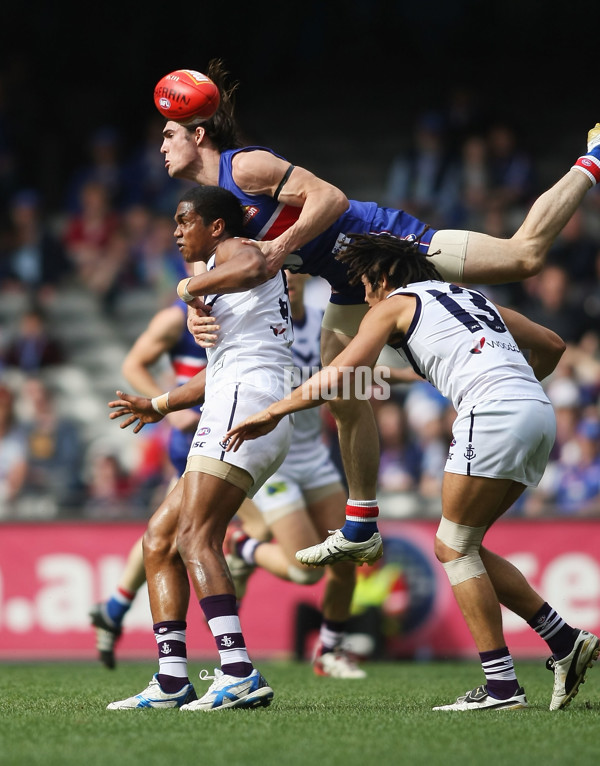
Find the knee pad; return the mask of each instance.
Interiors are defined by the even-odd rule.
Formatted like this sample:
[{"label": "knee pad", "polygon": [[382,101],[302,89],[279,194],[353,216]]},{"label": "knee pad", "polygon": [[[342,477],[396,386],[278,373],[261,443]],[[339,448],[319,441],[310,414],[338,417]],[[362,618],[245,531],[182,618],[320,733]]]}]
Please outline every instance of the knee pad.
[{"label": "knee pad", "polygon": [[459,558],[442,564],[452,586],[486,573],[485,567],[481,559],[479,551],[487,527],[474,527],[458,524],[442,517],[436,535],[438,539],[451,549],[462,554]]},{"label": "knee pad", "polygon": [[319,581],[324,574],[324,568],[317,568],[299,567],[291,564],[288,568],[288,576],[291,582],[302,585],[310,585]]}]

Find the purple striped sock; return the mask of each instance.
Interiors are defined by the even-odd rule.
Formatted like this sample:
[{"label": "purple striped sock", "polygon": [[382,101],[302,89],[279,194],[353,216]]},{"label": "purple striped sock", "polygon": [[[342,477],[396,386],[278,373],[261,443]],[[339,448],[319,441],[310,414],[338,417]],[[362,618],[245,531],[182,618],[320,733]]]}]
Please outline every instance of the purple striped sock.
[{"label": "purple striped sock", "polygon": [[185,631],[186,631],[186,621],[164,621],[154,624],[153,629],[157,643],[159,660],[159,670],[157,677],[163,691],[170,694],[177,692],[189,683],[187,671],[187,657]]},{"label": "purple striped sock", "polygon": [[547,644],[555,659],[562,659],[572,651],[574,644],[576,631],[568,624],[561,617],[547,602],[540,609],[528,622],[528,623],[535,631]]},{"label": "purple striped sock", "polygon": [[237,611],[236,597],[230,593],[221,595],[209,596],[200,600],[200,605],[203,611],[210,629],[215,639],[221,662],[221,670],[226,674],[238,677],[246,677],[252,672],[253,666],[249,658],[246,648]]},{"label": "purple striped sock", "polygon": [[515,674],[513,660],[506,646],[499,649],[479,653],[481,662],[486,678],[486,684],[488,692],[492,697],[499,699],[506,699],[515,695],[519,688],[519,684]]}]

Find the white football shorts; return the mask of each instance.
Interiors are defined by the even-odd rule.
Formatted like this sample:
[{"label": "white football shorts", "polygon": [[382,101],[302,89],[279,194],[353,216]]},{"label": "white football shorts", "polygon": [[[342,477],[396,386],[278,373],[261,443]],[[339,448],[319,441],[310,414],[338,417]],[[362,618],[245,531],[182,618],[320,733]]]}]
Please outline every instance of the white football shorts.
[{"label": "white football shorts", "polygon": [[537,486],[543,475],[556,434],[556,422],[553,408],[550,402],[524,399],[520,400],[487,401],[474,405],[470,403],[460,407],[452,429],[453,436],[445,468],[445,472],[501,479],[509,479],[527,486]]},{"label": "white football shorts", "polygon": [[320,448],[314,449],[310,459],[295,460],[295,454],[290,454],[278,469],[264,484],[254,497],[254,501],[268,524],[272,523],[285,516],[344,489],[339,471],[331,459],[327,447],[323,444]]},{"label": "white football shorts", "polygon": [[284,460],[290,445],[293,424],[290,417],[283,418],[272,432],[256,439],[243,442],[237,452],[226,452],[224,438],[229,429],[251,415],[259,412],[274,402],[275,398],[252,386],[242,383],[217,388],[212,388],[204,405],[200,422],[189,451],[188,458],[198,457],[209,457],[238,467],[250,474],[253,481],[247,496],[252,497],[269,477],[274,473]]}]

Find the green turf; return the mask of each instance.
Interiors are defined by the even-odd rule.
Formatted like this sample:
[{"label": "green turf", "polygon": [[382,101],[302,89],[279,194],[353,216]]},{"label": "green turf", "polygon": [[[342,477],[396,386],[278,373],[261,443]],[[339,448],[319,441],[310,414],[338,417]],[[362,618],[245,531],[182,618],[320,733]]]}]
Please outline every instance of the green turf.
[{"label": "green turf", "polygon": [[[184,766],[188,764],[222,766],[363,766],[395,764],[454,766],[538,765],[589,766],[600,764],[600,669],[591,670],[588,680],[567,710],[551,713],[548,708],[552,677],[541,663],[517,662],[520,681],[525,686],[530,705],[527,710],[462,714],[431,712],[432,705],[452,701],[457,695],[482,682],[481,669],[477,663],[367,663],[367,681],[343,681],[315,677],[307,664],[264,662],[259,667],[275,690],[275,702],[267,709],[184,714],[176,710],[105,711],[106,703],[142,691],[155,669],[153,664],[121,663],[113,673],[95,664],[77,663],[4,664],[0,669],[0,765],[5,766],[130,766]],[[192,662],[191,672],[212,665]],[[196,683],[198,693],[207,687]]]}]

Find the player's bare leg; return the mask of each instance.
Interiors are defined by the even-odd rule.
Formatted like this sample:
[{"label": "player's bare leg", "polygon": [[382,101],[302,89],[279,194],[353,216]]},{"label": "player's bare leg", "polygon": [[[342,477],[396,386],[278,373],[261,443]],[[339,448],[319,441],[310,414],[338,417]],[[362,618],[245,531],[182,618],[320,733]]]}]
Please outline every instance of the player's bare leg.
[{"label": "player's bare leg", "polygon": [[[378,508],[376,496],[379,461],[379,437],[373,411],[369,401],[355,398],[353,385],[345,395],[327,403],[337,423],[342,460],[349,489],[349,496],[346,507],[346,519],[343,527],[335,532],[321,544],[300,550],[296,554],[296,559],[307,565],[320,566],[341,561],[372,564],[381,557],[383,550],[381,537],[377,528]],[[330,363],[350,342],[351,337],[322,327],[321,344],[322,365]]]},{"label": "player's bare leg", "polygon": [[185,621],[189,604],[190,590],[186,568],[177,548],[177,531],[183,494],[183,480],[181,479],[152,516],[143,539],[144,559],[151,613],[154,623],[170,620]]},{"label": "player's bare leg", "polygon": [[143,559],[142,536],[134,544],[130,550],[124,570],[112,594],[106,601],[95,604],[89,613],[90,619],[96,635],[96,645],[101,663],[111,670],[116,666],[115,654],[115,646],[121,635],[123,619],[131,606],[138,591],[145,582],[145,571]]},{"label": "player's bare leg", "polygon": [[177,530],[182,497],[183,482],[181,480],[168,495],[150,520],[143,539],[144,555],[154,632],[159,651],[159,672],[154,674],[148,686],[140,694],[108,704],[107,709],[112,710],[180,707],[197,699],[194,688],[188,679],[185,643],[186,620],[190,591],[187,573],[177,549]]},{"label": "player's bare leg", "polygon": [[[337,423],[341,453],[350,497],[357,500],[370,500],[376,497],[377,481],[379,466],[379,437],[372,407],[368,400],[359,400],[353,397],[345,399],[339,398],[327,403]],[[327,365],[348,345],[352,338],[323,328],[321,338],[321,356],[323,365]],[[354,389],[350,387],[349,393],[353,393]]]},{"label": "player's bare leg", "polygon": [[483,547],[481,547],[481,558],[501,604],[527,622],[542,606],[545,602],[541,597],[530,585],[522,573],[512,564],[507,560]]},{"label": "player's bare leg", "polygon": [[488,526],[517,499],[525,487],[512,481],[460,475],[445,472],[442,492],[443,521],[435,538],[435,553],[446,569],[455,598],[479,652],[487,683],[456,699],[455,703],[434,708],[439,710],[512,709],[528,706],[524,692],[518,683],[513,664],[503,633],[500,605],[494,587],[479,555],[481,539]]},{"label": "player's bare leg", "polygon": [[600,639],[593,634],[581,629],[571,627],[529,584],[520,571],[509,562],[489,550],[481,548],[481,557],[500,601],[505,607],[521,617],[547,643],[551,656],[547,662],[547,667],[554,672],[554,685],[550,705],[551,710],[564,709],[577,694],[579,687],[584,681],[587,671],[600,656]]},{"label": "player's bare leg", "polygon": [[[184,475],[184,489],[177,533],[177,545],[208,625],[214,637],[221,664],[213,676],[201,676],[201,680],[210,678],[213,682],[202,698],[181,706],[182,711],[205,711],[230,707],[255,707],[268,705],[273,697],[273,691],[252,663],[248,654],[239,619],[234,586],[223,552],[223,544],[227,527],[246,497],[246,491],[224,479],[198,470],[188,470]],[[251,481],[247,471],[238,471],[246,477]]]},{"label": "player's bare leg", "polygon": [[224,556],[222,546],[227,526],[241,505],[246,495],[242,489],[220,478],[196,470],[184,474],[184,489],[177,533],[177,543],[179,552],[189,574],[198,600],[217,594],[234,594],[234,588]]},{"label": "player's bare leg", "polygon": [[518,231],[511,238],[503,240],[472,231],[469,235],[462,281],[483,284],[502,283],[521,280],[537,273],[544,265],[546,254],[589,190],[600,178],[600,122],[588,134],[588,154],[584,156],[555,184],[535,201]]}]

